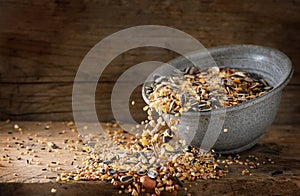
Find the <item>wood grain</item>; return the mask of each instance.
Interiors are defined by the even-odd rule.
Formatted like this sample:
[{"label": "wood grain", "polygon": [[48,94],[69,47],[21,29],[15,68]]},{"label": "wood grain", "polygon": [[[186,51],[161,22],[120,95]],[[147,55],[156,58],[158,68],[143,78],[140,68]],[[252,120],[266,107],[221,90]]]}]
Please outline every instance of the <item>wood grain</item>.
[{"label": "wood grain", "polygon": [[[1,97],[0,114],[4,119],[9,118],[16,120],[22,119],[31,120],[31,119],[42,120],[47,119],[60,121],[63,120],[72,120],[73,116],[72,109],[72,83],[44,83],[42,84],[35,84],[33,89],[32,84],[23,84],[21,89],[19,84],[4,84],[0,86]],[[274,124],[299,124],[297,120],[300,116],[300,104],[299,99],[300,93],[300,86],[296,85],[290,85],[283,90],[281,103]],[[102,83],[97,87],[96,94],[96,100],[95,100],[98,117],[100,121],[109,121],[114,118],[111,107],[111,93],[114,83]],[[146,105],[141,96],[141,87],[137,87],[133,93],[128,103],[128,107],[120,108],[121,112],[128,108],[132,116],[137,122],[139,122],[146,119],[146,113],[141,109]],[[86,111],[84,107],[91,102],[83,98],[80,104],[81,111],[85,113],[88,116],[92,114],[90,111]],[[121,96],[116,102],[118,104],[122,100]],[[131,105],[131,100],[135,100],[135,105]],[[87,83],[83,85],[88,86],[91,84]]]},{"label": "wood grain", "polygon": [[[55,182],[56,176],[62,172],[70,172],[75,170],[74,165],[82,165],[81,159],[85,157],[87,153],[81,152],[83,145],[74,142],[78,140],[77,133],[72,132],[69,126],[61,122],[13,122],[9,124],[0,121],[0,157],[8,155],[11,159],[11,164],[5,160],[0,162],[3,166],[0,169],[0,195],[51,195],[51,188],[57,189],[57,195],[68,195],[72,194],[87,195],[95,195],[99,193],[107,195],[119,195],[117,188],[108,183],[98,181],[92,182],[73,181],[67,182]],[[184,186],[188,188],[187,193],[182,187],[178,195],[185,195],[189,192],[193,195],[198,195],[199,191],[203,195],[248,195],[250,190],[252,195],[294,195],[298,193],[300,189],[300,148],[299,138],[300,140],[299,126],[282,126],[271,126],[257,145],[253,148],[247,151],[241,153],[241,160],[245,160],[250,155],[254,155],[258,157],[260,162],[270,158],[275,161],[275,164],[262,165],[255,169],[250,169],[254,176],[242,176],[241,171],[248,167],[243,165],[231,165],[229,174],[218,180],[202,180],[195,182],[185,182]],[[35,142],[38,140],[43,140],[47,137],[47,142],[53,142],[61,148],[56,152],[48,152],[45,150],[41,150],[42,146],[48,148],[46,143],[42,144]],[[17,150],[17,142],[22,142],[25,146],[29,146],[34,150],[38,157],[25,153],[21,156],[19,152],[27,152],[26,148]],[[72,145],[77,147],[78,151],[70,151],[69,148],[63,149],[68,145],[62,141],[66,139],[73,140]],[[55,171],[56,165],[51,162],[61,162],[60,168],[63,170]],[[23,130],[22,132],[12,128],[14,124],[18,124]],[[272,175],[272,172],[280,170],[284,173],[277,175]],[[33,158],[32,164],[27,164],[26,160]],[[43,171],[48,163],[51,169]],[[92,124],[87,124],[88,129],[93,129]],[[34,163],[38,161],[42,162],[39,166]],[[47,125],[51,127],[47,130],[43,128]],[[18,156],[22,160],[17,160]]]},{"label": "wood grain", "polygon": [[[287,54],[291,59],[294,65],[295,73],[283,98],[276,123],[298,123],[299,114],[298,96],[300,81],[300,50],[299,46],[300,36],[300,1],[296,0],[279,1],[263,0],[258,2],[233,0],[229,2],[219,1],[194,0],[184,1],[117,1],[90,1],[78,0],[70,1],[64,0],[50,1],[18,1],[0,1],[0,103],[1,119],[9,118],[23,120],[72,120],[71,105],[71,99],[72,85],[77,69],[86,53],[97,43],[107,36],[122,29],[138,25],[156,24],[177,28],[193,36],[207,47],[229,44],[256,44],[276,48]],[[115,59],[103,74],[100,81],[101,91],[97,92],[96,98],[98,113],[104,114],[103,120],[112,120],[109,103],[112,84],[128,68],[143,61],[156,60],[165,62],[177,56],[174,52],[156,48],[137,48],[124,53]],[[133,95],[138,107],[142,105],[141,95]],[[135,109],[133,113],[137,113],[141,121],[140,109]]]}]

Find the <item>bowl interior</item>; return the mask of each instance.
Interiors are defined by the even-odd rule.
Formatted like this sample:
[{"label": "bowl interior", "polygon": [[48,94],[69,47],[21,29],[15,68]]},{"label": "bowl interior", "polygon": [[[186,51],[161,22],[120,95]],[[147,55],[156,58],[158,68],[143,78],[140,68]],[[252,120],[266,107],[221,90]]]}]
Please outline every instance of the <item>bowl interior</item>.
[{"label": "bowl interior", "polygon": [[[264,79],[273,87],[272,91],[279,90],[285,86],[288,82],[291,77],[292,73],[292,65],[289,59],[286,55],[281,52],[277,50],[265,47],[252,45],[232,45],[228,46],[224,46],[208,49],[208,51],[200,51],[187,55],[189,59],[192,59],[192,61],[198,63],[195,65],[201,68],[216,66],[223,66],[241,69],[248,72],[256,74]],[[184,57],[179,57],[163,65],[158,68],[149,76],[144,84],[142,92],[143,98],[148,105],[148,99],[145,92],[145,86],[153,82],[156,75],[167,76],[171,74],[171,70],[170,65],[174,68],[182,70],[186,67],[188,67],[192,65],[191,61]]]}]

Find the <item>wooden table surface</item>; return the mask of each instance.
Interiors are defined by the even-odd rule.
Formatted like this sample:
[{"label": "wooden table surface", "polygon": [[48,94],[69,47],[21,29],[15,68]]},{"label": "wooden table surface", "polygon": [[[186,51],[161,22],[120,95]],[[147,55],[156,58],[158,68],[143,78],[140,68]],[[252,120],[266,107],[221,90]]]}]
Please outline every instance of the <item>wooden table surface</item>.
[{"label": "wooden table surface", "polygon": [[[56,177],[63,172],[75,171],[77,165],[82,165],[82,159],[88,154],[82,151],[83,143],[75,143],[80,140],[77,132],[72,131],[73,128],[62,122],[12,122],[8,124],[4,122],[0,122],[0,156],[6,158],[0,161],[0,195],[55,195],[49,191],[53,188],[57,189],[56,195],[67,195],[71,194],[82,195],[118,195],[118,189],[114,187],[109,183],[97,181],[91,182],[70,181],[68,182],[56,182]],[[257,169],[250,169],[252,176],[244,176],[240,174],[242,170],[248,168],[248,166],[242,165],[234,165],[230,166],[229,173],[222,178],[217,180],[203,180],[185,184],[189,191],[181,189],[178,195],[185,195],[190,192],[193,195],[211,195],[215,194],[236,195],[296,195],[300,190],[300,137],[299,126],[271,126],[257,145],[253,148],[240,154],[241,160],[245,160],[249,155],[254,155],[258,157],[260,163],[267,161],[266,165],[261,164]],[[47,152],[49,147],[48,142],[54,143],[60,148]],[[73,151],[66,145],[71,145],[79,150]],[[16,123],[22,130],[21,132],[13,127]],[[18,143],[22,143],[24,148],[18,147]],[[266,160],[270,159],[276,163],[272,164]],[[66,138],[73,142],[65,143]],[[50,129],[44,129],[48,125]],[[10,160],[6,159],[9,155]],[[91,126],[87,125],[89,130]],[[29,150],[29,154],[25,153]]]}]

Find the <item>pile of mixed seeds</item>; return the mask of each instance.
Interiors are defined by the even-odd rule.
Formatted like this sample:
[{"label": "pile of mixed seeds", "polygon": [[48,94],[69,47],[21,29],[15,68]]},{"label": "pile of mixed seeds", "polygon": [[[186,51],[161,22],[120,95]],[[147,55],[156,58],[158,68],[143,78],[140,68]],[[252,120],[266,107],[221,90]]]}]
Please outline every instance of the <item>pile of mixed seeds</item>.
[{"label": "pile of mixed seeds", "polygon": [[[152,113],[157,111],[160,115],[166,113],[177,116],[188,111],[204,112],[223,107],[230,107],[262,95],[269,91],[271,88],[266,81],[256,75],[235,69],[222,67],[223,68],[214,67],[201,70],[196,67],[189,67],[182,71],[177,71],[170,76],[156,76],[155,81],[146,87],[146,93],[149,99],[149,106],[145,106],[144,109],[148,114],[148,120],[141,122],[142,131],[140,134],[132,135],[127,134],[122,130],[114,131],[106,130],[110,140],[104,137],[96,138],[96,145],[91,148],[89,155],[84,162],[84,167],[80,168],[75,172],[68,174],[62,174],[61,178],[80,180],[100,180],[109,181],[121,187],[120,193],[129,193],[132,195],[138,195],[143,192],[153,193],[155,195],[159,195],[164,192],[168,192],[176,194],[179,187],[183,186],[183,182],[187,180],[192,181],[199,179],[216,179],[222,177],[223,173],[227,168],[220,168],[220,161],[217,154],[212,151],[207,153],[200,152],[198,148],[189,145],[176,134],[176,124],[180,124],[179,120],[170,119],[170,127],[166,127],[166,123],[161,116],[155,120]],[[245,171],[244,174],[250,173]],[[225,165],[229,165],[226,161]],[[253,167],[257,166],[253,163]]]},{"label": "pile of mixed seeds", "polygon": [[166,113],[173,114],[177,116],[183,112],[192,111],[203,112],[213,110],[211,109],[226,108],[231,107],[263,95],[273,88],[267,82],[257,75],[252,73],[248,73],[244,71],[232,68],[224,67],[216,67],[206,68],[202,70],[196,67],[188,67],[183,71],[177,70],[170,76],[154,76],[154,82],[146,86],[146,94],[149,98],[150,106],[162,113]]},{"label": "pile of mixed seeds", "polygon": [[151,193],[155,195],[160,195],[165,192],[176,194],[179,188],[183,186],[184,181],[194,181],[198,179],[217,179],[223,176],[223,170],[219,166],[220,160],[217,160],[217,154],[213,152],[205,153],[200,153],[198,149],[192,146],[186,145],[184,141],[180,140],[173,146],[167,143],[163,143],[162,138],[167,129],[161,134],[156,133],[153,137],[145,136],[131,136],[121,129],[114,131],[106,129],[112,143],[103,141],[110,141],[103,138],[94,138],[98,141],[94,147],[89,149],[91,151],[84,161],[84,166],[80,168],[75,172],[61,174],[56,181],[77,180],[99,180],[111,182],[114,185],[120,187],[119,193],[129,193],[132,195],[138,195],[141,193]]}]

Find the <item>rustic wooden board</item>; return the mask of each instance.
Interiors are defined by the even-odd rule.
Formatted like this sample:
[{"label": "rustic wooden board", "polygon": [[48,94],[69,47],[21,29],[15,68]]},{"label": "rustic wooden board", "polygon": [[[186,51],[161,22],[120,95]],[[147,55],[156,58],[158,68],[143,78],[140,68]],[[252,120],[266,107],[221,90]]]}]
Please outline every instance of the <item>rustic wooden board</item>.
[{"label": "rustic wooden board", "polygon": [[[74,194],[81,195],[92,194],[118,195],[118,189],[114,187],[109,183],[101,182],[78,182],[74,181],[66,182],[54,182],[57,175],[64,171],[70,171],[74,170],[74,165],[81,165],[81,159],[87,154],[81,151],[83,145],[74,143],[72,145],[77,146],[80,151],[70,151],[63,148],[67,145],[62,142],[67,138],[74,141],[78,140],[77,133],[72,132],[71,128],[65,125],[67,123],[57,122],[53,123],[49,122],[15,122],[8,124],[4,122],[0,122],[0,157],[8,155],[11,157],[11,164],[5,160],[0,162],[4,166],[0,168],[0,195],[53,195],[50,191],[53,187],[57,190],[56,195],[67,195]],[[215,180],[199,181],[185,184],[189,191],[181,190],[178,195],[185,195],[189,192],[193,195],[210,195],[214,194],[237,195],[243,195],[247,194],[256,195],[278,195],[297,194],[300,190],[300,140],[299,126],[277,126],[270,127],[259,143],[253,148],[240,154],[243,160],[249,155],[254,155],[258,157],[260,161],[266,160],[266,157],[275,161],[275,164],[262,165],[257,169],[252,169],[253,176],[242,176],[240,172],[248,166],[235,165],[230,167],[230,172],[220,180]],[[47,144],[41,144],[33,145],[37,139],[44,140],[45,137],[48,142],[53,142],[61,148],[56,152],[49,152],[40,149]],[[32,155],[26,154],[20,156],[20,152],[26,152],[26,145],[35,151]],[[24,141],[25,148],[16,150],[16,141]],[[24,130],[21,132],[13,128],[14,124],[17,124]],[[46,164],[49,164],[52,171],[42,171],[43,168],[47,168]],[[275,171],[281,171],[284,173],[277,175],[271,175]],[[53,161],[63,163],[58,166],[52,163]],[[32,164],[27,164],[26,160],[29,160],[33,158]],[[88,129],[93,129],[93,124],[88,124]],[[59,166],[63,170],[54,171],[54,169]],[[51,127],[47,130],[43,128],[47,125]],[[39,165],[34,164],[38,161],[42,163]],[[39,157],[33,157],[35,153]],[[21,160],[16,159],[21,156]],[[73,159],[76,155],[76,161]]]},{"label": "rustic wooden board", "polygon": [[[73,116],[72,109],[72,83],[51,83],[49,84],[35,84],[33,88],[31,84],[22,84],[22,86],[14,84],[10,84],[0,85],[1,104],[0,105],[0,116],[5,119],[10,118],[15,120],[22,119],[33,120],[31,119],[43,120],[48,118],[52,120],[72,120]],[[299,100],[300,94],[300,85],[290,85],[283,90],[282,99],[274,124],[297,124],[300,116],[300,104]],[[111,110],[111,92],[115,83],[103,83],[97,87],[95,99],[98,118],[102,121],[108,121],[115,118],[114,117]],[[146,113],[141,109],[146,105],[141,96],[141,86],[135,90],[130,99],[136,101],[135,105],[129,104],[119,109],[123,110],[129,107],[133,118],[139,122],[142,120],[146,119]],[[81,103],[82,108],[90,102],[84,99],[83,99]],[[90,111],[81,110],[87,113],[86,114],[87,116],[91,115]],[[86,83],[84,84],[87,88],[90,84]]]},{"label": "rustic wooden board", "polygon": [[[286,53],[294,63],[295,71],[291,84],[296,86],[290,87],[285,96],[276,122],[280,124],[287,123],[296,123],[299,116],[299,105],[291,106],[297,103],[300,69],[299,43],[300,39],[300,1],[296,0],[279,1],[265,0],[257,2],[233,0],[229,2],[196,0],[182,1],[116,1],[90,1],[76,0],[71,2],[66,0],[52,1],[18,1],[0,1],[0,103],[1,119],[9,118],[23,120],[72,120],[71,101],[72,84],[78,67],[84,56],[94,45],[107,36],[119,30],[137,25],[158,24],[177,28],[190,34],[202,42],[204,46],[209,47],[227,44],[257,44],[277,48]],[[177,56],[173,52],[155,48],[139,48],[127,52],[118,57],[111,63],[111,67],[105,71],[101,80],[103,93],[109,93],[113,83],[123,71],[139,62],[154,60],[165,62]],[[100,92],[96,94],[98,112],[104,114],[103,120],[112,120],[109,103],[109,95],[102,96]],[[143,103],[139,95],[133,95],[137,102]],[[141,109],[137,109],[133,111],[137,113]]]}]

